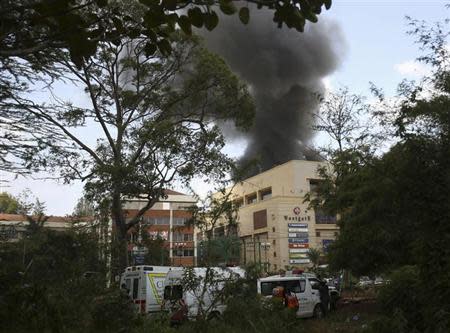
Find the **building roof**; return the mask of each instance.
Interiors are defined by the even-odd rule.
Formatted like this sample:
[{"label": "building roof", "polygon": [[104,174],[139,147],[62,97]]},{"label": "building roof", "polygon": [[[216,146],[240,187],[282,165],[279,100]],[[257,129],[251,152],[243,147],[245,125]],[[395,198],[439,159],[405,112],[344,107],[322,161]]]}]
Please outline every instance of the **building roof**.
[{"label": "building roof", "polygon": [[[63,222],[67,223],[72,222],[85,222],[92,221],[95,219],[92,217],[79,217],[81,218],[68,216],[63,217],[59,216],[49,216],[46,222]],[[18,214],[10,214],[0,213],[0,223],[1,221],[16,222],[26,222],[28,218],[24,215]]]},{"label": "building roof", "polygon": [[165,189],[164,192],[164,194],[169,195],[187,195],[183,193],[182,193],[169,189]]}]

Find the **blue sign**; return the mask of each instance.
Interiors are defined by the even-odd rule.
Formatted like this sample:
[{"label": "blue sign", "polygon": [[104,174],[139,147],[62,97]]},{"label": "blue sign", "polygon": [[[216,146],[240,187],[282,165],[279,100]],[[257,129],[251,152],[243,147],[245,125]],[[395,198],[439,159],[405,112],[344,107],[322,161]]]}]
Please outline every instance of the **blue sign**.
[{"label": "blue sign", "polygon": [[143,255],[134,255],[134,257],[135,265],[139,265],[144,264],[145,258],[145,256]]},{"label": "blue sign", "polygon": [[298,233],[289,233],[289,237],[296,238],[308,238],[308,236],[309,236],[307,232],[302,232]]},{"label": "blue sign", "polygon": [[325,252],[329,251],[328,250],[328,247],[335,241],[331,239],[323,239],[322,241],[322,245]]},{"label": "blue sign", "polygon": [[289,238],[288,241],[290,243],[299,243],[304,244],[309,243],[308,238]]},{"label": "blue sign", "polygon": [[288,227],[295,228],[308,228],[308,224],[302,223],[288,223]]}]

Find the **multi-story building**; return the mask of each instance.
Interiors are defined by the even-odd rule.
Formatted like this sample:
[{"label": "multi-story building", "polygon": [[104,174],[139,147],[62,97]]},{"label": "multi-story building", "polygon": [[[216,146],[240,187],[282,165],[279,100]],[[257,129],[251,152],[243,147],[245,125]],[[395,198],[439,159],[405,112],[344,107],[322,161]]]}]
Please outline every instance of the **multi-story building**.
[{"label": "multi-story building", "polygon": [[[140,239],[142,236],[141,232],[146,232],[150,237],[155,238],[159,237],[165,240],[163,247],[168,250],[170,264],[177,266],[194,266],[196,263],[197,252],[196,247],[196,238],[194,232],[194,227],[184,225],[192,215],[189,208],[196,204],[196,199],[192,196],[166,189],[165,193],[167,197],[162,199],[158,202],[149,210],[144,215],[141,221],[139,230],[133,228],[129,233],[129,249],[136,264],[144,264],[143,259],[143,249],[138,246]],[[146,200],[136,199],[130,199],[123,205],[128,218],[132,218],[146,203]]]},{"label": "multi-story building", "polygon": [[275,270],[291,266],[306,266],[310,264],[306,253],[309,248],[316,248],[323,252],[327,251],[327,247],[335,238],[339,232],[335,217],[326,216],[308,208],[308,203],[303,201],[307,192],[314,191],[314,187],[320,180],[318,173],[318,166],[327,165],[323,162],[300,160],[291,160],[245,180],[232,188],[232,199],[239,208],[238,213],[239,236],[241,240],[241,263],[257,262],[268,265],[267,269]]}]

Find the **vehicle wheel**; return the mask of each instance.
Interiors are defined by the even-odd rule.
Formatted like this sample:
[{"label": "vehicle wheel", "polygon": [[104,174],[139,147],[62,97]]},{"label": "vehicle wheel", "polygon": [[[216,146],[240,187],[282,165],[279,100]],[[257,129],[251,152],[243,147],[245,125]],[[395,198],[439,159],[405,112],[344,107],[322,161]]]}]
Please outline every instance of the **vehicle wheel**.
[{"label": "vehicle wheel", "polygon": [[323,310],[320,304],[317,304],[314,309],[313,316],[313,317],[318,319],[322,319],[324,316]]}]

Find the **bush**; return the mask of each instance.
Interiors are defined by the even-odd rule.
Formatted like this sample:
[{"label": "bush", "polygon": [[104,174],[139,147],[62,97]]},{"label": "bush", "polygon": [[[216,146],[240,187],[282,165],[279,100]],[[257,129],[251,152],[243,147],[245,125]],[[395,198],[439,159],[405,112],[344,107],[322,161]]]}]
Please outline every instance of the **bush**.
[{"label": "bush", "polygon": [[[383,325],[387,325],[385,331],[388,332],[388,327],[394,328],[397,332],[423,331],[423,322],[422,309],[423,305],[421,301],[421,289],[418,270],[416,266],[404,266],[391,273],[390,277],[390,282],[381,288],[377,300],[383,313],[389,318],[388,322],[385,321]],[[383,327],[380,327],[380,332]]]},{"label": "bush", "polygon": [[132,327],[137,324],[137,313],[131,300],[127,294],[116,288],[112,288],[103,295],[96,298],[92,309],[92,319],[90,324],[92,332],[131,332]]}]

